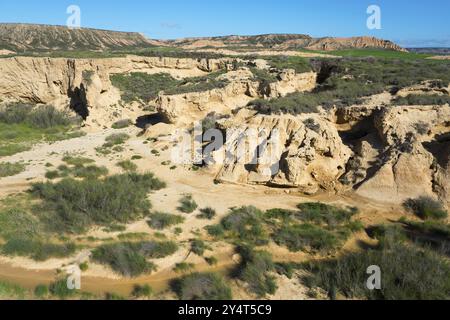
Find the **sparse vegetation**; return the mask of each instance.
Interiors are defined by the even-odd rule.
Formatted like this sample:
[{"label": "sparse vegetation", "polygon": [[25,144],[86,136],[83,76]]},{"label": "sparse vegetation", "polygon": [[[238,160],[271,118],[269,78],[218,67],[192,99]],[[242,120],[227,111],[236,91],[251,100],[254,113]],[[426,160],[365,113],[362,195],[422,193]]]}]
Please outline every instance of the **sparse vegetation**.
[{"label": "sparse vegetation", "polygon": [[137,171],[138,168],[136,164],[129,160],[125,160],[117,163],[117,165],[123,169],[125,171],[129,172],[133,172]]},{"label": "sparse vegetation", "polygon": [[262,219],[263,217],[263,212],[254,207],[243,207],[239,208],[230,209],[230,214],[224,218],[222,220],[220,224],[216,226],[209,226],[207,229],[210,235],[218,237],[224,237],[233,240],[235,239],[240,242],[262,245],[267,243],[269,235],[264,228]]},{"label": "sparse vegetation", "polygon": [[171,255],[179,249],[176,244],[172,242],[165,242],[148,241],[144,242],[126,242],[103,245],[97,248],[93,252],[93,260],[108,265],[115,271],[127,277],[134,277],[154,271],[156,267],[153,263],[148,261],[147,259],[152,259],[162,258]]},{"label": "sparse vegetation", "polygon": [[[319,73],[319,86],[312,92],[290,94],[285,97],[268,100],[255,100],[249,104],[261,113],[285,113],[294,114],[318,112],[317,106],[328,108],[334,105],[339,106],[348,106],[361,103],[363,98],[385,91],[396,92],[400,89],[426,80],[435,79],[440,81],[443,86],[448,86],[450,79],[449,73],[450,63],[422,60],[396,60],[368,57],[362,58],[346,58],[339,60],[316,59],[311,60],[311,64]],[[411,97],[413,103],[432,102],[436,104],[442,104],[449,100],[436,97],[421,100],[417,97]],[[404,103],[405,99],[398,99],[399,103]]]},{"label": "sparse vegetation", "polygon": [[41,208],[42,212],[41,218],[51,230],[79,233],[94,225],[106,225],[114,223],[126,223],[143,217],[149,214],[150,203],[147,199],[147,194],[153,190],[158,190],[166,186],[150,173],[144,174],[128,173],[120,175],[110,176],[102,180],[90,179],[79,181],[68,177],[57,183],[46,182],[34,184],[31,191],[34,196],[42,200]]},{"label": "sparse vegetation", "polygon": [[247,283],[249,289],[260,297],[264,297],[268,294],[275,294],[277,287],[274,277],[269,274],[275,270],[275,265],[269,252],[263,251],[257,251],[249,247],[240,247],[238,251],[242,258],[241,264],[236,271],[236,277]]},{"label": "sparse vegetation", "polygon": [[26,298],[29,294],[26,289],[23,288],[17,285],[9,283],[9,282],[0,281],[0,299],[16,299],[21,300]]},{"label": "sparse vegetation", "polygon": [[396,105],[441,105],[450,104],[450,97],[445,95],[409,95],[405,97],[399,97],[397,98],[392,102]]},{"label": "sparse vegetation", "polygon": [[71,165],[77,167],[78,167],[91,164],[96,162],[92,159],[83,157],[67,155],[62,158],[62,161],[69,165]]},{"label": "sparse vegetation", "polygon": [[197,218],[210,220],[214,219],[217,214],[215,210],[212,208],[208,207],[206,208],[200,209],[200,213]]},{"label": "sparse vegetation", "polygon": [[195,273],[183,277],[173,282],[172,287],[178,296],[180,300],[231,300],[232,298],[231,290],[220,276],[212,273]]},{"label": "sparse vegetation", "polygon": [[42,285],[38,285],[35,287],[34,294],[35,296],[40,299],[44,299],[48,297],[49,293],[49,289],[47,285],[46,285],[40,284]]},{"label": "sparse vegetation", "polygon": [[195,266],[192,264],[190,263],[183,262],[179,263],[176,263],[174,268],[173,269],[174,272],[179,273],[188,273],[192,271],[193,271]]},{"label": "sparse vegetation", "polygon": [[132,292],[132,297],[137,298],[150,298],[153,294],[153,288],[148,285],[135,285]]},{"label": "sparse vegetation", "polygon": [[204,258],[205,260],[208,264],[208,265],[212,266],[216,266],[218,263],[218,259],[216,257],[210,256],[212,257],[206,257]]},{"label": "sparse vegetation", "polygon": [[350,221],[357,212],[356,208],[345,209],[329,206],[319,203],[299,204],[299,211],[294,211],[279,209],[272,209],[264,212],[253,207],[232,208],[229,215],[222,219],[221,224],[205,227],[211,236],[228,240],[234,243],[258,246],[267,245],[272,238],[279,246],[285,246],[292,251],[318,251],[329,252],[339,248],[351,234],[362,229],[362,225],[357,221]]},{"label": "sparse vegetation", "polygon": [[223,87],[228,83],[224,80],[218,80],[217,78],[222,72],[212,73],[203,77],[187,78],[183,80],[178,80],[165,73],[153,74],[140,73],[122,74],[116,74],[111,76],[111,80],[114,86],[120,89],[122,93],[122,100],[126,102],[139,101],[147,102],[156,98],[160,92],[170,95],[192,92],[196,92],[205,91],[217,88]]},{"label": "sparse vegetation", "polygon": [[67,299],[73,297],[79,293],[79,291],[77,290],[72,290],[68,288],[67,283],[67,278],[61,278],[52,283],[49,287],[49,290],[52,295],[57,297],[62,300]]},{"label": "sparse vegetation", "polygon": [[272,56],[267,58],[271,66],[280,70],[287,69],[294,69],[298,73],[310,72],[312,70],[309,60],[301,57],[289,56]]},{"label": "sparse vegetation", "polygon": [[16,163],[2,162],[4,163],[0,163],[0,178],[12,176],[19,174],[24,171],[26,166],[22,163]]},{"label": "sparse vegetation", "polygon": [[84,134],[76,129],[80,122],[78,118],[72,117],[66,112],[57,111],[54,107],[50,106],[35,107],[31,105],[21,104],[8,104],[0,108],[0,157],[12,155],[29,150],[33,144],[42,141],[50,142],[75,138]]},{"label": "sparse vegetation", "polygon": [[70,242],[58,244],[33,238],[17,237],[11,237],[2,247],[1,252],[6,255],[11,256],[20,256],[29,257],[37,261],[44,261],[50,258],[63,258],[74,254],[76,250],[76,245]]},{"label": "sparse vegetation", "polygon": [[[343,257],[334,260],[319,262],[313,262],[307,265],[306,269],[311,272],[311,276],[304,278],[304,283],[311,287],[319,286],[328,292],[330,298],[335,298],[336,294],[340,294],[348,298],[355,298],[399,300],[420,300],[449,299],[450,285],[450,268],[447,262],[441,257],[429,251],[401,244],[394,244],[378,249],[370,249],[361,253],[348,254]],[[382,290],[368,290],[366,286],[367,277],[366,272],[367,266],[376,265],[382,269]]]},{"label": "sparse vegetation", "polygon": [[124,120],[120,120],[114,123],[112,126],[113,129],[123,129],[131,126],[134,123],[129,119],[122,119]]},{"label": "sparse vegetation", "polygon": [[208,247],[205,243],[205,242],[199,239],[195,239],[191,241],[191,246],[190,251],[199,256],[203,256]]},{"label": "sparse vegetation", "polygon": [[122,94],[122,100],[126,102],[139,101],[148,102],[154,99],[158,96],[159,92],[169,87],[174,86],[178,83],[176,79],[172,78],[169,74],[162,73],[156,74],[133,73],[129,74],[116,74],[111,76],[111,81],[113,85],[121,90]]},{"label": "sparse vegetation", "polygon": [[176,215],[159,212],[151,213],[148,223],[151,228],[158,230],[162,230],[175,225],[183,223],[185,221],[184,217]]},{"label": "sparse vegetation", "polygon": [[179,211],[184,213],[188,213],[189,214],[194,212],[198,207],[197,203],[194,200],[192,196],[193,195],[186,195],[181,199],[180,200],[180,205],[178,208]]},{"label": "sparse vegetation", "polygon": [[437,220],[444,219],[448,217],[448,212],[444,210],[442,203],[429,197],[424,196],[416,199],[409,199],[404,202],[404,207],[408,210],[413,213],[420,218],[424,220],[432,219]]},{"label": "sparse vegetation", "polygon": [[106,137],[105,139],[106,143],[104,146],[105,147],[113,147],[115,146],[124,144],[130,137],[128,134],[124,133],[115,133],[117,134],[112,134]]},{"label": "sparse vegetation", "polygon": [[263,85],[265,85],[278,81],[278,75],[270,72],[268,70],[260,69],[254,67],[250,69],[253,75],[254,79],[254,80],[258,81]]}]

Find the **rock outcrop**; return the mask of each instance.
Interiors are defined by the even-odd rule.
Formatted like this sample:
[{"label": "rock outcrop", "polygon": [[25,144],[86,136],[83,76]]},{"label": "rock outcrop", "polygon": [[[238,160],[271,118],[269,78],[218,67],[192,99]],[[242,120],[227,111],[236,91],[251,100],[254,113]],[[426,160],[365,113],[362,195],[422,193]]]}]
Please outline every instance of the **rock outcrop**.
[{"label": "rock outcrop", "polygon": [[120,103],[120,92],[111,84],[110,75],[117,73],[142,72],[149,73],[167,72],[179,78],[185,73],[189,75],[203,75],[207,72],[215,71],[225,67],[232,60],[228,59],[186,59],[132,56],[122,58],[92,59],[45,58],[29,57],[17,57],[0,59],[0,95],[4,102],[26,102],[36,104],[52,104],[58,108],[62,109],[70,106],[85,117],[90,114],[100,113],[97,118],[103,119],[105,115],[110,115],[118,110],[107,112],[112,108]]},{"label": "rock outcrop", "polygon": [[228,85],[224,88],[220,88],[202,92],[195,92],[168,96],[162,95],[158,98],[157,105],[157,110],[168,122],[180,125],[183,124],[190,124],[194,121],[199,121],[206,117],[210,112],[226,115],[230,114],[233,110],[246,105],[252,100],[259,98],[274,98],[281,97],[293,92],[310,91],[315,88],[317,79],[317,74],[313,72],[298,74],[293,70],[284,70],[280,75],[280,80],[276,82],[261,86],[260,82],[249,79],[235,79]]},{"label": "rock outcrop", "polygon": [[387,108],[381,110],[373,117],[374,125],[377,131],[379,140],[378,151],[379,155],[374,163],[366,170],[367,174],[356,186],[356,192],[366,197],[382,201],[399,203],[409,198],[413,198],[425,195],[438,197],[445,202],[450,202],[448,177],[449,173],[449,151],[450,140],[448,135],[450,131],[449,121],[450,117],[450,106],[414,106]]},{"label": "rock outcrop", "polygon": [[[355,106],[321,114],[283,115],[261,115],[243,108],[234,116],[218,122],[221,130],[227,133],[226,145],[218,154],[218,159],[224,159],[223,153],[230,155],[243,154],[238,152],[243,143],[243,139],[251,133],[260,138],[257,144],[252,145],[245,156],[227,158],[218,170],[217,180],[221,182],[259,184],[295,189],[306,194],[313,194],[323,190],[334,192],[344,192],[353,190],[361,196],[383,202],[400,203],[407,199],[422,196],[430,196],[450,204],[450,106],[444,106],[404,106],[398,107],[376,106]],[[258,150],[260,141],[269,141],[268,148],[262,151]],[[269,161],[261,163],[253,160],[269,156],[263,152],[270,153]]]},{"label": "rock outcrop", "polygon": [[[288,115],[260,115],[244,109],[231,119],[226,120],[220,123],[220,128],[227,132],[227,141],[224,149],[229,154],[240,154],[239,149],[245,141],[240,141],[246,137],[253,138],[258,137],[259,141],[249,148],[245,159],[226,159],[216,179],[222,182],[264,184],[275,186],[296,188],[304,193],[313,194],[320,190],[335,191],[338,179],[345,171],[346,163],[353,153],[342,141],[336,128],[333,123],[324,119],[316,114],[296,116]],[[258,159],[257,163],[249,163],[248,159]],[[264,148],[260,143],[265,141],[270,141]],[[265,158],[269,161],[260,162],[260,159]]]}]

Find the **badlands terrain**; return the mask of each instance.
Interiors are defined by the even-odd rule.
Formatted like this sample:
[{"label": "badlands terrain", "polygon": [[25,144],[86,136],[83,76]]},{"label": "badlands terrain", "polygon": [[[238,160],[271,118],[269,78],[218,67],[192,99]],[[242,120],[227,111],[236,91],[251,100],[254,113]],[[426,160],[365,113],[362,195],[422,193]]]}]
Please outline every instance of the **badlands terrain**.
[{"label": "badlands terrain", "polygon": [[[450,205],[450,62],[447,55],[412,53],[391,42],[368,37],[315,39],[305,35],[237,36],[156,41],[139,34],[86,29],[74,30],[52,26],[0,24],[0,298],[11,299],[450,299],[450,229],[447,211]],[[373,264],[382,268],[382,290],[368,290],[366,269]],[[207,157],[193,154],[193,144],[205,151],[219,139],[209,133],[222,133],[223,144]],[[66,280],[81,271],[80,289],[69,290]]]}]

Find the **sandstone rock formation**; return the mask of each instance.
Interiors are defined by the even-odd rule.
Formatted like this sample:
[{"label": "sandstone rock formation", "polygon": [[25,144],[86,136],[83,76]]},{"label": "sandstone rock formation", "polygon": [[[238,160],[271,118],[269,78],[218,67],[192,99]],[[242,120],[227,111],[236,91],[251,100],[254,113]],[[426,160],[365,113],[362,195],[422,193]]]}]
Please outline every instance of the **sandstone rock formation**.
[{"label": "sandstone rock formation", "polygon": [[316,87],[317,74],[312,72],[300,74],[296,74],[294,70],[286,70],[280,73],[280,81],[274,82],[262,87],[260,82],[247,78],[235,79],[228,85],[225,88],[215,89],[203,92],[195,92],[168,96],[162,95],[158,98],[157,105],[157,109],[164,117],[168,122],[176,124],[190,124],[194,121],[202,120],[207,115],[212,112],[225,115],[230,114],[232,110],[245,106],[252,100],[258,98],[276,98],[294,92],[310,91]]},{"label": "sandstone rock formation", "polygon": [[229,158],[219,170],[217,180],[222,182],[237,183],[253,183],[292,188],[307,194],[313,194],[322,190],[341,192],[353,190],[361,196],[383,202],[400,203],[409,198],[428,196],[438,198],[445,203],[450,204],[450,106],[406,106],[398,107],[376,106],[357,106],[339,109],[328,114],[278,115],[260,115],[245,109],[233,117],[218,122],[221,129],[231,131],[224,148],[229,154],[235,154],[247,132],[254,130],[267,139],[271,139],[270,134],[275,130],[280,134],[277,138],[279,148],[270,147],[270,151],[275,151],[274,159],[263,164],[251,163],[247,160],[265,156],[254,145],[245,159]]},{"label": "sandstone rock formation", "polygon": [[61,109],[71,107],[85,117],[90,114],[98,114],[89,119],[95,118],[106,121],[105,116],[111,116],[122,108],[116,108],[120,101],[120,92],[111,84],[110,75],[116,73],[142,72],[149,73],[167,72],[178,78],[186,74],[191,76],[200,75],[221,69],[230,63],[231,59],[186,59],[128,56],[123,58],[90,59],[44,58],[30,57],[17,57],[0,59],[0,95],[4,102],[14,102],[19,101],[37,104],[52,104]]},{"label": "sandstone rock formation", "polygon": [[345,171],[345,166],[353,151],[343,143],[334,124],[322,118],[318,115],[303,115],[299,116],[285,115],[259,115],[244,109],[239,112],[234,118],[225,121],[220,125],[221,129],[236,131],[227,141],[225,148],[230,154],[236,154],[241,143],[240,139],[246,136],[252,130],[256,130],[261,140],[271,140],[270,149],[258,150],[260,143],[256,144],[248,152],[246,160],[265,157],[270,152],[269,161],[252,165],[245,161],[240,161],[236,159],[226,160],[216,179],[223,182],[265,184],[282,187],[294,187],[307,194],[313,194],[322,189],[330,191],[335,191],[336,184],[339,178]]},{"label": "sandstone rock formation", "polygon": [[377,131],[379,142],[377,160],[367,170],[367,175],[356,186],[356,192],[369,198],[390,202],[401,202],[407,199],[425,195],[438,197],[445,202],[450,202],[448,177],[450,173],[448,169],[450,160],[448,152],[450,127],[448,122],[450,118],[450,106],[414,106],[386,108],[377,111],[373,118],[373,124]]}]

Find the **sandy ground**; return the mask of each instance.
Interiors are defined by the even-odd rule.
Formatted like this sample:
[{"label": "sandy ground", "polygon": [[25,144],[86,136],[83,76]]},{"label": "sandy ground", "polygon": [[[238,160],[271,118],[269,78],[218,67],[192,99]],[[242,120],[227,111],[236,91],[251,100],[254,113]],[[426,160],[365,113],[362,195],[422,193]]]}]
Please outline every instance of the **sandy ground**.
[{"label": "sandy ground", "polygon": [[[83,276],[83,289],[96,293],[111,291],[127,294],[135,283],[149,283],[159,292],[166,290],[169,279],[180,276],[172,271],[175,264],[183,261],[195,264],[197,270],[212,270],[202,258],[190,255],[188,250],[189,240],[194,239],[197,232],[205,234],[204,227],[209,224],[217,223],[232,207],[252,205],[264,210],[276,207],[293,210],[298,203],[308,201],[322,201],[332,204],[357,206],[365,209],[360,219],[365,223],[370,224],[398,217],[401,209],[391,205],[370,202],[354,195],[340,196],[325,194],[312,197],[306,197],[280,189],[257,186],[222,184],[214,184],[215,172],[206,170],[194,171],[190,167],[178,166],[175,170],[161,163],[170,159],[170,150],[162,151],[169,143],[164,141],[145,143],[145,137],[137,137],[141,130],[133,127],[122,130],[114,130],[110,129],[99,132],[89,133],[85,136],[67,141],[36,145],[32,150],[2,159],[6,162],[23,162],[27,164],[26,171],[16,176],[0,179],[0,198],[27,190],[31,182],[45,181],[44,176],[47,170],[46,163],[52,163],[55,168],[62,163],[61,158],[66,154],[78,154],[94,159],[99,166],[106,166],[112,174],[122,172],[115,164],[120,160],[129,159],[134,155],[140,155],[143,159],[135,161],[141,172],[151,171],[167,183],[167,188],[154,193],[149,196],[155,211],[176,213],[179,199],[185,194],[192,194],[200,208],[211,207],[217,211],[218,215],[214,221],[196,219],[196,213],[185,216],[187,221],[181,226],[183,233],[176,237],[171,230],[165,232],[167,238],[177,241],[180,245],[180,250],[173,256],[154,261],[158,266],[158,273],[134,279],[122,279],[109,268],[91,263],[89,269]],[[7,280],[32,288],[39,283],[53,282],[56,270],[86,258],[90,252],[83,251],[72,257],[65,259],[52,259],[45,262],[38,262],[25,258],[0,257],[0,279]],[[132,137],[127,143],[124,152],[105,157],[97,155],[95,148],[103,145],[105,137],[113,133],[126,132]],[[226,270],[237,262],[232,246],[221,243],[210,243],[212,250],[205,255],[219,257],[219,265],[212,269],[220,272]],[[298,281],[277,276],[280,289],[272,299],[306,299],[305,290]],[[274,246],[268,249],[274,253],[274,259],[281,261],[304,261],[308,255],[293,252]],[[127,232],[155,233],[148,226],[144,219],[127,226]],[[85,235],[99,238],[109,238],[116,235],[96,229]],[[249,299],[255,298],[235,288],[235,298]],[[152,154],[152,149],[160,150],[160,157]]]}]

